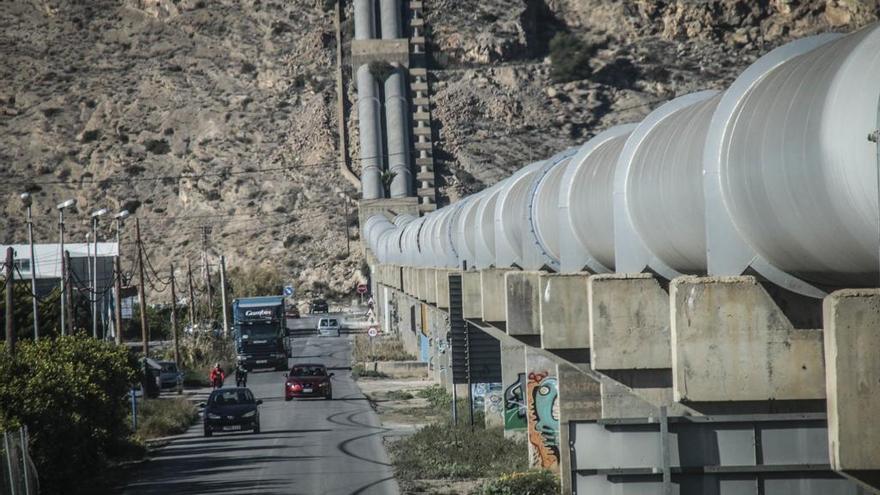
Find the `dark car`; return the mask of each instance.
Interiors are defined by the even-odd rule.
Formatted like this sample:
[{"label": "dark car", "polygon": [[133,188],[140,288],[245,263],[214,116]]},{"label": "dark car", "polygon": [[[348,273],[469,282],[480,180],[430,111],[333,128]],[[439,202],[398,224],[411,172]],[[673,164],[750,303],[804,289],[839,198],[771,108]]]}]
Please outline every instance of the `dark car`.
[{"label": "dark car", "polygon": [[292,318],[296,319],[301,317],[298,307],[294,305],[290,305],[286,310],[286,317],[288,318]]},{"label": "dark car", "polygon": [[260,432],[260,418],[258,405],[262,404],[262,400],[256,400],[251,391],[246,388],[222,388],[212,392],[204,408],[204,436],[209,437],[215,432],[252,430],[255,434]]},{"label": "dark car", "polygon": [[331,378],[335,375],[332,373],[328,373],[324,364],[295,364],[291,369],[289,373],[285,375],[285,400],[289,401],[296,398],[322,397],[326,399],[332,399],[332,389]]},{"label": "dark car", "polygon": [[310,313],[316,314],[317,313],[329,313],[329,305],[325,300],[321,299],[316,299],[311,302],[310,309]]},{"label": "dark car", "polygon": [[182,391],[183,387],[184,374],[179,369],[174,361],[160,361],[159,363],[161,367],[159,379],[160,386],[162,389],[173,388],[180,392]]}]

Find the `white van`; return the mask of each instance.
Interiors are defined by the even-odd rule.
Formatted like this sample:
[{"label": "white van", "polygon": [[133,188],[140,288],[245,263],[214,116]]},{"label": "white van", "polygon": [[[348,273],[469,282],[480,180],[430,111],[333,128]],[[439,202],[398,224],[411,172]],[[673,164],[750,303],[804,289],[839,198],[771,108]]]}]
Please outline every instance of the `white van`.
[{"label": "white van", "polygon": [[317,330],[318,336],[331,336],[336,337],[340,336],[340,324],[338,318],[319,318],[318,323]]}]

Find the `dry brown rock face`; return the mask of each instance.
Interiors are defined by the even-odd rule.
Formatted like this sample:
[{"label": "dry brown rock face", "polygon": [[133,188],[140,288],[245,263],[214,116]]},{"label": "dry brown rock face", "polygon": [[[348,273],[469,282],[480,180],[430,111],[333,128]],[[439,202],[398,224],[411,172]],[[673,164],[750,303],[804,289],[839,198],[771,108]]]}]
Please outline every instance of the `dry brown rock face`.
[{"label": "dry brown rock face", "polygon": [[[266,263],[306,289],[317,282],[338,289],[349,287],[360,263],[357,244],[351,257],[345,255],[343,207],[334,190],[350,187],[337,172],[333,21],[324,0],[0,0],[0,225],[7,243],[26,240],[17,193],[28,187],[35,193],[37,239],[55,241],[56,203],[74,196],[80,204],[68,234],[75,240],[84,240],[86,213],[100,207],[127,208],[139,215],[154,266],[198,258],[202,224],[211,225],[214,252],[228,255],[231,267]],[[578,144],[613,124],[636,121],[670,97],[699,89],[722,88],[759,55],[790,39],[827,30],[852,30],[878,18],[878,0],[665,0],[430,0],[426,2],[432,31],[434,104],[443,195],[452,200],[493,183],[525,164]],[[570,32],[591,46],[586,78],[563,83],[552,81],[549,42],[559,32]],[[352,155],[357,156],[356,122],[350,119]],[[110,221],[104,221],[103,238],[111,235]],[[131,255],[131,225],[124,236]]]},{"label": "dry brown rock face", "polygon": [[[358,250],[346,257],[343,205],[333,188],[347,187],[336,171],[333,21],[320,1],[212,0],[56,0],[0,2],[0,192],[0,224],[5,242],[22,242],[27,238],[16,193],[30,186],[34,192],[37,240],[57,240],[55,204],[72,196],[78,200],[78,214],[72,215],[69,238],[83,242],[87,213],[100,207],[128,208],[142,218],[142,231],[157,270],[174,260],[180,268],[187,257],[197,264],[202,225],[212,225],[213,252],[227,254],[229,266],[265,264],[280,270],[305,290],[318,280],[336,289],[348,288],[360,263]],[[104,220],[103,237],[111,235],[110,221]],[[133,234],[133,225],[126,225],[125,234]],[[196,178],[177,179],[182,174]]]}]

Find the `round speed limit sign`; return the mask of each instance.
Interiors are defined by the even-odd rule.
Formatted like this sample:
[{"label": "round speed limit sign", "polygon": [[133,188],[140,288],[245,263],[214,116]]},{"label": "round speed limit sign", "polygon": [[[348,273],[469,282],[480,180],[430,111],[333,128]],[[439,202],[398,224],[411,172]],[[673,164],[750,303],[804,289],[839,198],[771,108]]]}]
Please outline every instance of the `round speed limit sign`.
[{"label": "round speed limit sign", "polygon": [[378,329],[375,327],[371,327],[370,329],[369,327],[368,333],[369,337],[376,337],[378,334]]}]

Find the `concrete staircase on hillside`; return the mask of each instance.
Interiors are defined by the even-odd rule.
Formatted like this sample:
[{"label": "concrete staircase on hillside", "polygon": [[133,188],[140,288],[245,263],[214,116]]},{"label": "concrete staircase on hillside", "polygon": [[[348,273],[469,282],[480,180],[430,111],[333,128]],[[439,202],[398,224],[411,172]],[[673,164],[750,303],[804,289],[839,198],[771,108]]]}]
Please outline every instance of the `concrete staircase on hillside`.
[{"label": "concrete staircase on hillside", "polygon": [[426,26],[424,14],[424,2],[420,0],[410,0],[409,5],[410,17],[408,21],[411,30],[410,43],[410,89],[413,130],[413,154],[416,171],[417,196],[419,200],[419,210],[423,213],[434,211],[437,207],[436,203],[437,193],[435,185],[435,176],[433,152],[430,97],[426,53]]}]

